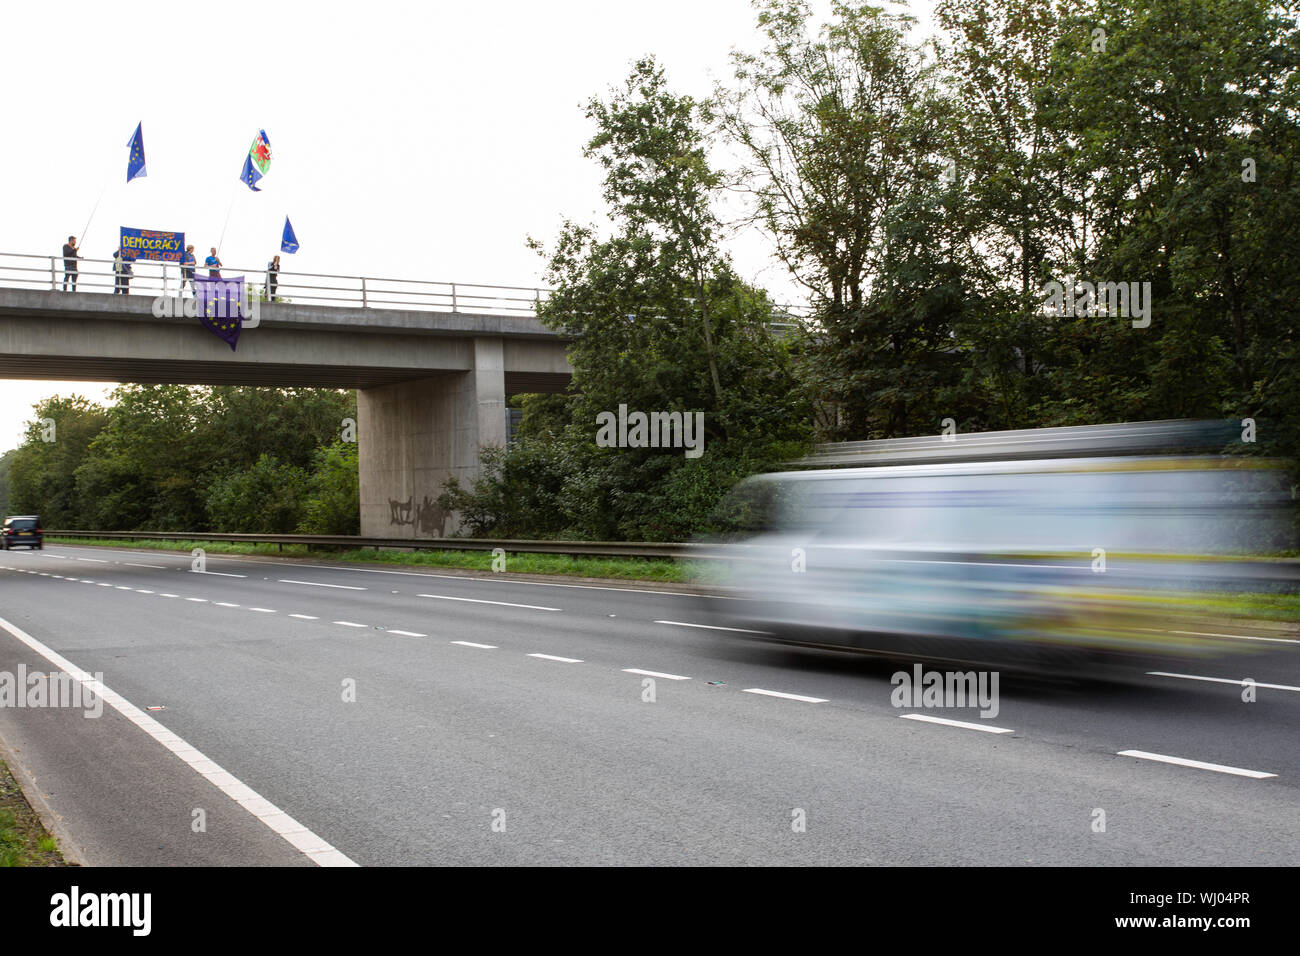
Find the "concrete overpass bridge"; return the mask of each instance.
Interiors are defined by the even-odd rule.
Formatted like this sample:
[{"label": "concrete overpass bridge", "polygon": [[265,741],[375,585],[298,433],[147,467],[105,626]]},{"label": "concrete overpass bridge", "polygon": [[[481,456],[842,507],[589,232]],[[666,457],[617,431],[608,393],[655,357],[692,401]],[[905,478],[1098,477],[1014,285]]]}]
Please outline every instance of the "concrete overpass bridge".
[{"label": "concrete overpass bridge", "polygon": [[[155,317],[154,300],[159,294],[177,294],[177,266],[138,262],[129,295],[113,295],[110,261],[81,259],[76,292],[65,291],[61,258],[0,255],[0,378],[106,381],[136,383],[356,388],[362,535],[397,537],[436,537],[454,531],[455,516],[441,513],[434,502],[448,478],[470,481],[480,473],[479,454],[485,445],[506,443],[506,397],[521,392],[562,392],[572,377],[563,338],[543,326],[533,313],[542,290],[281,272],[276,297],[292,300],[260,303],[260,323],[244,330],[235,352],[193,318]],[[247,270],[249,282],[262,282],[262,272]],[[241,270],[224,268],[223,276],[237,276]]]}]

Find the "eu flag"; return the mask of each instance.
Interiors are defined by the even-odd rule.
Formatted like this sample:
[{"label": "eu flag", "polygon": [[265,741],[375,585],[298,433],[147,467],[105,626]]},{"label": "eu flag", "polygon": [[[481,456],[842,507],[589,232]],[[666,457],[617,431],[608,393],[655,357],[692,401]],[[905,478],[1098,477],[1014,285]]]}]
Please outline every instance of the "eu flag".
[{"label": "eu flag", "polygon": [[127,174],[127,183],[137,177],[146,176],[145,158],[142,134],[142,123],[139,123],[128,145],[130,151]]},{"label": "eu flag", "polygon": [[282,236],[282,243],[281,248],[283,253],[296,253],[299,248],[299,244],[287,215]]},{"label": "eu flag", "polygon": [[198,276],[194,276],[195,298],[199,317],[203,325],[228,344],[234,352],[241,330],[245,310],[246,291],[243,277],[226,279]]}]

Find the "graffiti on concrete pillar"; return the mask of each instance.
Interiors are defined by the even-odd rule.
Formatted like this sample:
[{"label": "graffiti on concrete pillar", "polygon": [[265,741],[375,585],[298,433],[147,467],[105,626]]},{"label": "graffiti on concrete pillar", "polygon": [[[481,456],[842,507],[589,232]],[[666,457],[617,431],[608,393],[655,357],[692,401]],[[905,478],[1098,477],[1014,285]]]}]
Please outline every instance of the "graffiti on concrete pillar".
[{"label": "graffiti on concrete pillar", "polygon": [[416,504],[413,496],[404,502],[389,498],[390,514],[390,524],[397,527],[412,526],[421,534],[429,536],[443,536],[447,512],[439,506],[426,494],[421,503]]}]

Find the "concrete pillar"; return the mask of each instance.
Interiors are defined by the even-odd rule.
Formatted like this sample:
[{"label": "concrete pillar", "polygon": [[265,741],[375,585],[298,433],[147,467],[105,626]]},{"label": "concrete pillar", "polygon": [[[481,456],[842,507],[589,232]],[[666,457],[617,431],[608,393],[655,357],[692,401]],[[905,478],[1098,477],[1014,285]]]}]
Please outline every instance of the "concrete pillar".
[{"label": "concrete pillar", "polygon": [[477,337],[473,343],[473,369],[468,372],[453,372],[409,382],[358,390],[358,444],[361,535],[380,537],[443,537],[457,532],[460,516],[443,512],[435,503],[448,478],[455,477],[467,488],[480,473],[479,453],[485,445],[506,445],[504,357],[503,339],[496,337]]}]

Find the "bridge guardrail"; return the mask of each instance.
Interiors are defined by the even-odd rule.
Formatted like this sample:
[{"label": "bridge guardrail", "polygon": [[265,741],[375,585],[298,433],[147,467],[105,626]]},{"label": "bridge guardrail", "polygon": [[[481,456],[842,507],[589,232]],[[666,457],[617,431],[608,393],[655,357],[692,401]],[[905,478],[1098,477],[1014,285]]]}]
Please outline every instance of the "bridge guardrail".
[{"label": "bridge guardrail", "polygon": [[[440,311],[456,313],[536,315],[538,306],[549,294],[549,289],[471,283],[281,271],[276,274],[274,299],[317,305]],[[65,271],[63,256],[0,252],[0,286],[59,291],[72,286],[71,273]],[[182,295],[182,278],[179,264],[136,259],[126,295]],[[79,292],[113,293],[117,282],[112,259],[77,258],[75,290]],[[223,265],[219,271],[225,277],[244,276],[264,297],[269,284],[266,266],[250,269]],[[770,325],[777,329],[794,328],[802,311],[800,306],[775,305]],[[207,275],[209,270],[200,261],[193,267],[196,275]]]}]

